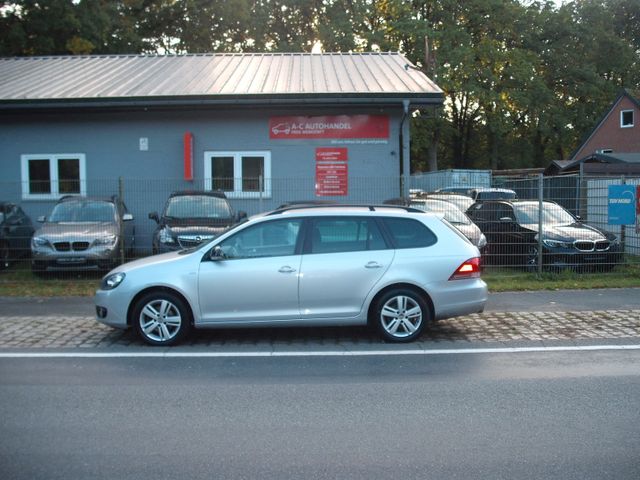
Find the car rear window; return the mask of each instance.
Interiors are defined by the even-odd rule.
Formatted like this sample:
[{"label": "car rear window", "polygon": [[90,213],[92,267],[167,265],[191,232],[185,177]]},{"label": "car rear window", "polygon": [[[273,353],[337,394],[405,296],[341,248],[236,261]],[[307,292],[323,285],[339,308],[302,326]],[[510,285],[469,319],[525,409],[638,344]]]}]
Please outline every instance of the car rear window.
[{"label": "car rear window", "polygon": [[433,245],[437,242],[437,238],[433,232],[422,223],[414,219],[394,218],[385,218],[384,222],[394,242],[396,248],[402,249],[405,248],[421,248]]}]

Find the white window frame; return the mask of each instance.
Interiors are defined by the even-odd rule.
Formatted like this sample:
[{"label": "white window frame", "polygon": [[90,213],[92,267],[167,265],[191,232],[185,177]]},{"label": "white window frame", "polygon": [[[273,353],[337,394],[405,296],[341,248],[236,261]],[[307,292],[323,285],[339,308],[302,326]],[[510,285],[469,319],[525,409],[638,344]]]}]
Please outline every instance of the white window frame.
[{"label": "white window frame", "polygon": [[[635,119],[635,112],[632,108],[631,110],[621,110],[620,113],[620,127],[623,128],[630,128],[634,127]],[[623,120],[624,114],[629,112],[632,114],[632,119],[631,123],[627,125],[623,124]]]},{"label": "white window frame", "polygon": [[[213,175],[211,163],[211,158],[222,157],[233,157],[234,161],[233,169],[234,175],[234,190],[224,192],[228,198],[256,199],[263,198],[271,198],[271,151],[206,151],[204,154],[204,185],[206,190],[212,190],[213,182]],[[264,161],[264,170],[263,187],[262,192],[246,192],[242,190],[242,158],[248,156],[263,157]]]},{"label": "white window frame", "polygon": [[[79,195],[86,196],[86,159],[85,154],[73,153],[68,154],[25,154],[21,155],[22,200],[56,200],[67,194],[60,194],[59,189],[58,160],[78,159],[79,163],[79,176],[80,190]],[[49,166],[51,189],[51,193],[30,193],[29,160],[49,160]]]}]

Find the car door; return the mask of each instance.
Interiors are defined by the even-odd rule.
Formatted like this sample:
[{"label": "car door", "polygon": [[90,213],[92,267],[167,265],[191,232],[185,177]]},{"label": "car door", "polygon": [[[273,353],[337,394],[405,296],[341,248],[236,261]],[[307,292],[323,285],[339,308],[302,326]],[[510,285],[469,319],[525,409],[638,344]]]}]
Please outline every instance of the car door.
[{"label": "car door", "polygon": [[8,227],[10,239],[10,245],[14,252],[19,251],[22,253],[30,249],[30,240],[33,233],[33,228],[30,219],[24,213],[21,208],[16,205],[10,205],[7,209],[7,213],[6,224]]},{"label": "car door", "polygon": [[304,319],[356,317],[361,311],[366,297],[390,266],[394,257],[394,250],[388,246],[376,221],[372,218],[339,216],[341,217],[318,217],[310,221],[309,230],[302,259],[299,291],[301,312]]},{"label": "car door", "polygon": [[256,224],[241,230],[217,244],[215,248],[219,247],[220,256],[213,260],[207,257],[202,261],[198,275],[198,292],[202,323],[211,323],[276,322],[299,318],[300,314],[298,302],[298,286],[301,258],[301,246],[302,219],[275,219]]}]

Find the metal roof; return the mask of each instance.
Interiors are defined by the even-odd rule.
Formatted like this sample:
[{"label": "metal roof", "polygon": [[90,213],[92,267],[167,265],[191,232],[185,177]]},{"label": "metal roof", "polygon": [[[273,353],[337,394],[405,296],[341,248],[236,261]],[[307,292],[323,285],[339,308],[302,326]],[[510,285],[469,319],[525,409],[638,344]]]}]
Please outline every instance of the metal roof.
[{"label": "metal roof", "polygon": [[287,53],[254,53],[250,54],[210,54],[167,56],[124,55],[102,56],[63,56],[0,58],[0,108],[56,106],[176,104],[273,103],[313,102],[348,103],[397,103],[406,98],[413,105],[440,104],[443,100],[442,90],[399,53],[335,53],[325,54]]}]

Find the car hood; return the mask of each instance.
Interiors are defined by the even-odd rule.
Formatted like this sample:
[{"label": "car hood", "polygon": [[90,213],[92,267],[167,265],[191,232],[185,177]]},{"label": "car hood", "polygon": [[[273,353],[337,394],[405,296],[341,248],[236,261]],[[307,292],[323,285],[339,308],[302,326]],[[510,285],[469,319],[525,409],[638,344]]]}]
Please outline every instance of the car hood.
[{"label": "car hood", "polygon": [[[543,234],[544,238],[549,238],[565,240],[592,240],[594,241],[606,239],[610,240],[616,237],[615,236],[595,227],[585,224],[575,222],[577,223],[562,225],[543,225]],[[536,232],[538,231],[538,225],[534,224],[530,224],[525,227]]]},{"label": "car hood", "polygon": [[128,262],[117,267],[114,271],[126,273],[138,269],[156,265],[164,264],[180,260],[184,258],[184,254],[179,251],[175,251],[146,257],[129,262]]},{"label": "car hood", "polygon": [[113,223],[97,222],[99,223],[63,223],[46,223],[39,229],[35,232],[34,236],[43,237],[51,241],[67,241],[71,238],[76,239],[80,238],[87,239],[94,239],[106,236],[119,234],[119,230],[117,225]]},{"label": "car hood", "polygon": [[215,226],[211,225],[175,225],[167,224],[171,231],[175,235],[193,235],[214,236],[219,234],[227,228],[232,223],[231,222]]}]

